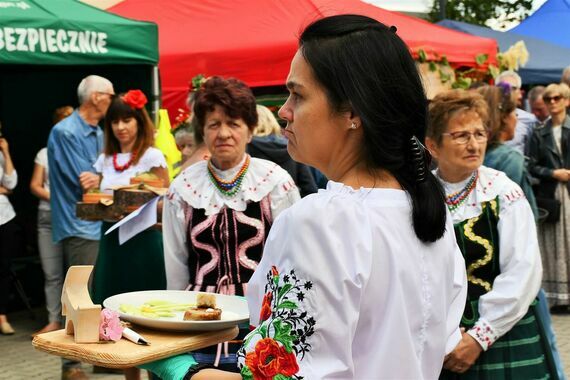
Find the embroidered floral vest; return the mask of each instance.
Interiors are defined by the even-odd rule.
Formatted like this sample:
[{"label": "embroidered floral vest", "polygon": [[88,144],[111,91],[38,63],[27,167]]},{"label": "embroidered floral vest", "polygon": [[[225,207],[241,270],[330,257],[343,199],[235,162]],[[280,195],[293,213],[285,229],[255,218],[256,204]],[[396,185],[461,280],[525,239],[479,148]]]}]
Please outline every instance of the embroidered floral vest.
[{"label": "embroidered floral vest", "polygon": [[187,228],[187,241],[189,253],[188,264],[190,279],[190,290],[221,293],[226,294],[244,295],[246,286],[261,259],[265,242],[272,224],[270,201],[269,197],[265,197],[259,202],[250,202],[245,211],[241,212],[225,207],[217,214],[206,216],[203,209],[188,208],[186,217],[188,221]]},{"label": "embroidered floral vest", "polygon": [[470,327],[478,320],[478,299],[491,290],[495,278],[500,274],[499,255],[499,235],[497,227],[499,219],[499,197],[482,204],[482,214],[455,224],[455,233],[458,245],[466,262],[468,286],[468,292],[466,306],[461,323],[463,326]]}]

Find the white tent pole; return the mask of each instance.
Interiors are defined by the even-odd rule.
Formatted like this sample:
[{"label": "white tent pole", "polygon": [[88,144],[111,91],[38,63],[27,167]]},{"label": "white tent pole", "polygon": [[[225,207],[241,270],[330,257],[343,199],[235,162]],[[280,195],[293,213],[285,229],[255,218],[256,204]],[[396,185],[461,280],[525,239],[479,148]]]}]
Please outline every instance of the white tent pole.
[{"label": "white tent pole", "polygon": [[151,82],[152,90],[152,106],[153,120],[157,120],[159,110],[160,106],[160,82],[158,66],[154,65],[152,68],[152,78]]}]

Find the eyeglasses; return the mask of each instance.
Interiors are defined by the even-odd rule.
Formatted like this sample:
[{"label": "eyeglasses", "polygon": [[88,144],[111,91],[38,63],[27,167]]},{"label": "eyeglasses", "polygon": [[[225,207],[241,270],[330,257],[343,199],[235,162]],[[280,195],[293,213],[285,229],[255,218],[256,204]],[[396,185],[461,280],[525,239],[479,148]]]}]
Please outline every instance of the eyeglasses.
[{"label": "eyeglasses", "polygon": [[99,94],[108,95],[112,97],[116,95],[113,93],[98,91],[96,92]]},{"label": "eyeglasses", "polygon": [[473,135],[475,141],[479,143],[483,143],[487,141],[488,137],[488,132],[484,130],[479,130],[475,132],[462,131],[447,133],[442,133],[442,135],[446,135],[451,136],[452,140],[457,144],[463,145],[468,143]]},{"label": "eyeglasses", "polygon": [[556,102],[560,101],[562,98],[562,96],[560,95],[556,95],[554,96],[543,96],[543,99],[545,103],[549,103],[553,101]]}]

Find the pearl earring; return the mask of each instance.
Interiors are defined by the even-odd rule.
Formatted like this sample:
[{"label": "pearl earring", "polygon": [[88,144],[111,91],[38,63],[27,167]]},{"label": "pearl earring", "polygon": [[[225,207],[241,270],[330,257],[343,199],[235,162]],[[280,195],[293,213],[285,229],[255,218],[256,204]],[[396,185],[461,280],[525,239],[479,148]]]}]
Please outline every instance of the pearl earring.
[{"label": "pearl earring", "polygon": [[352,122],[350,128],[351,129],[357,129],[357,126],[355,122]]}]

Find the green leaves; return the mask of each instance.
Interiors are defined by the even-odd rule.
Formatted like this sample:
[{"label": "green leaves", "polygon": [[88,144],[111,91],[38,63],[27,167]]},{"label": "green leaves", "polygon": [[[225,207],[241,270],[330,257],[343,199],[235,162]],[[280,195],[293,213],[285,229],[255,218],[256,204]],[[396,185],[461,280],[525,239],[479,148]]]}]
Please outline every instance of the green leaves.
[{"label": "green leaves", "polygon": [[[527,17],[530,13],[534,0],[446,0],[445,13],[444,18],[448,19],[461,21],[486,27],[489,20],[494,20],[501,29],[513,21],[519,21]],[[430,21],[435,22],[442,20],[440,7],[441,2],[437,0],[433,2],[433,6],[429,14]]]},{"label": "green leaves", "polygon": [[476,63],[480,66],[482,66],[488,59],[488,54],[480,54],[475,57]]},{"label": "green leaves", "polygon": [[419,49],[418,52],[418,61],[421,63],[425,63],[427,59],[427,56],[424,50],[423,49]]}]

